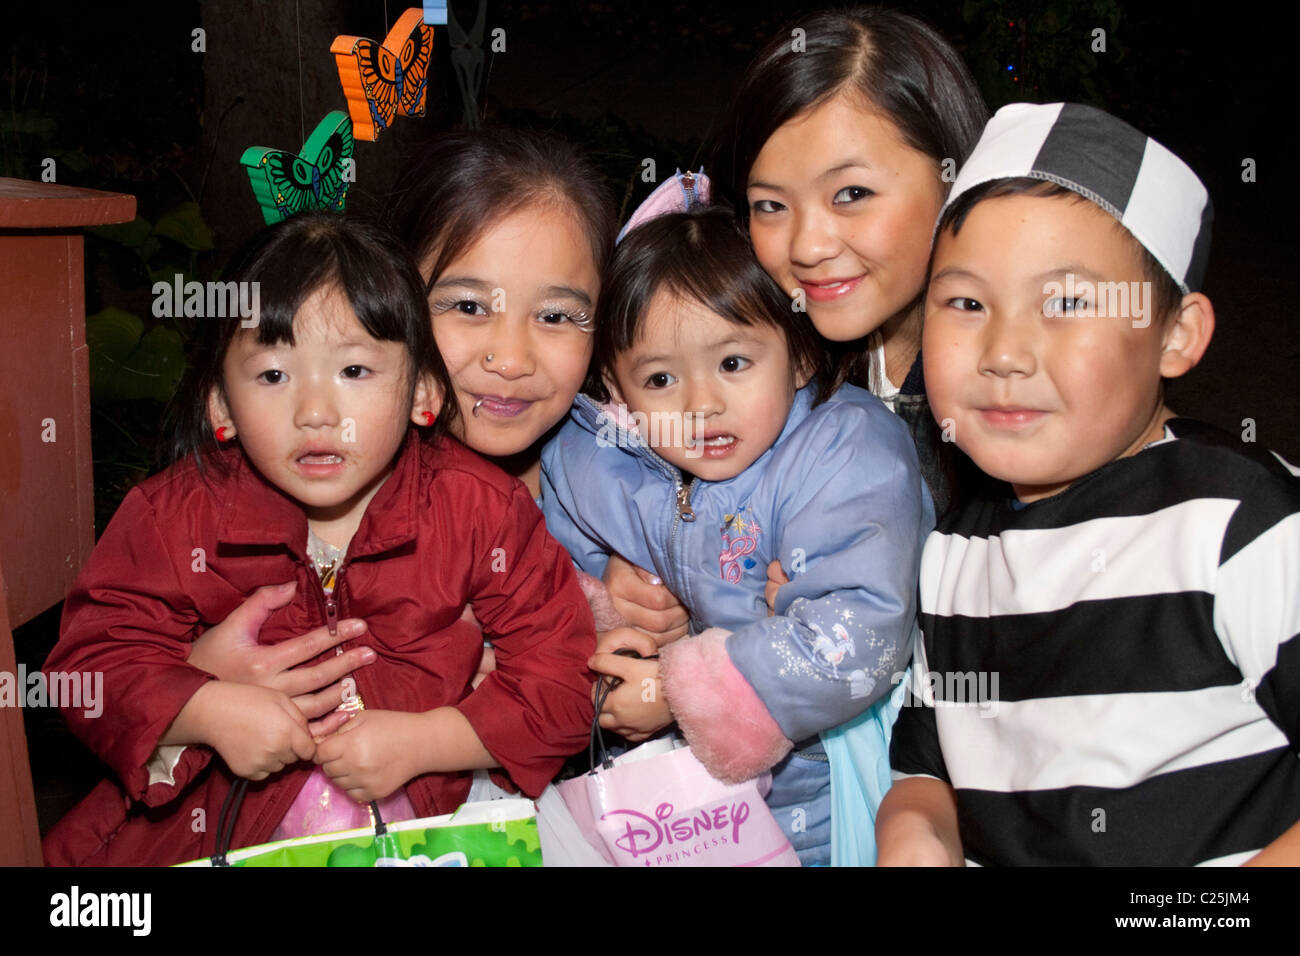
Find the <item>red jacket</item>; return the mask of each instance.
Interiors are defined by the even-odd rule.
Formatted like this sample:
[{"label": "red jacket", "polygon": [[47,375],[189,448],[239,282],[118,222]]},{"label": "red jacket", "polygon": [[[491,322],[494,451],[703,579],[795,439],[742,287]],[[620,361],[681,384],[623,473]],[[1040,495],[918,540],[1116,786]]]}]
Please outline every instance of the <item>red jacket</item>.
[{"label": "red jacket", "polygon": [[[276,643],[325,624],[324,591],[306,554],[307,522],[301,507],[262,479],[237,450],[222,452],[233,467],[226,478],[209,469],[206,482],[191,463],[176,465],[130,491],[66,599],[59,642],[46,662],[47,672],[103,672],[102,716],[86,719],[83,707],[63,710],[72,730],[114,770],[121,783],[106,780],[56,826],[43,842],[49,864],[166,865],[212,854],[222,800],[235,779],[210,747],[188,747],[173,772],[174,784],[150,783],[146,766],[161,736],[194,692],[213,676],[187,663],[189,644],[202,630],[220,623],[258,587],[297,579],[296,600],[272,614],[261,631],[261,643]],[[350,545],[336,585],[338,617],[362,617],[369,629],[345,648],[368,643],[378,659],[355,672],[356,688],[368,709],[423,711],[455,704],[521,791],[536,796],[567,757],[585,744],[593,714],[586,661],[595,649],[594,623],[568,556],[546,532],[540,512],[523,486],[451,439],[432,447],[412,433],[400,454],[394,471],[371,501]],[[248,787],[231,846],[266,843],[314,767],[302,762]],[[465,799],[471,779],[469,772],[421,775],[406,785],[406,793],[421,816],[451,812]],[[471,691],[485,634],[496,646],[497,670]],[[483,632],[460,619],[468,602]]]}]

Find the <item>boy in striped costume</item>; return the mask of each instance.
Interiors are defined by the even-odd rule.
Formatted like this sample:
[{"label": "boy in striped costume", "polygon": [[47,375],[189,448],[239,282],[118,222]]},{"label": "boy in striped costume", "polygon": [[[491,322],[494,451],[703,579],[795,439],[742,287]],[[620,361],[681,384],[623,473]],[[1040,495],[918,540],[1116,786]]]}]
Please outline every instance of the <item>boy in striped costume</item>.
[{"label": "boy in striped costume", "polygon": [[1211,207],[1205,187],[1179,157],[1126,124],[1091,107],[1015,104],[992,118],[939,216],[927,295],[923,351],[930,406],[946,433],[987,473],[1010,484],[1014,500],[976,501],[942,521],[926,542],[920,573],[923,643],[915,652],[916,698],[897,720],[891,754],[895,782],[876,820],[880,864],[1295,864],[1300,851],[1300,471],[1242,437],[1176,416],[1164,404],[1163,379],[1182,375],[1199,362],[1214,331],[1214,309],[1199,289],[1208,253]]}]

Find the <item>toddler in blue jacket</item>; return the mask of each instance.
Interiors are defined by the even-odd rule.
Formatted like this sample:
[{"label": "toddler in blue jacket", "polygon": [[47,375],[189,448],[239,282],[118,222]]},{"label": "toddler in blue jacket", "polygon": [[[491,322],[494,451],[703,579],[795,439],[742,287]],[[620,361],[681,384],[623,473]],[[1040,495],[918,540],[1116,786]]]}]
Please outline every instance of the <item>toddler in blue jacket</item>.
[{"label": "toddler in blue jacket", "polygon": [[[616,252],[598,309],[594,362],[611,403],[600,404],[580,394],[567,424],[543,452],[543,505],[549,529],[584,571],[599,578],[611,553],[656,572],[691,614],[691,636],[657,649],[649,635],[624,627],[606,633],[590,666],[626,682],[609,697],[600,723],[638,741],[675,721],[696,755],[717,778],[735,782],[773,771],[769,805],[805,864],[830,863],[834,829],[836,863],[874,863],[873,813],[888,783],[888,739],[917,628],[916,586],[921,543],[934,524],[933,507],[906,427],[867,391],[846,385],[830,394],[817,381],[824,353],[812,325],[762,269],[728,210],[703,208],[659,216],[630,231]],[[790,579],[776,594],[771,615],[764,594],[767,564],[776,559]],[[622,646],[659,660],[634,660],[611,653]],[[831,775],[836,779],[836,806],[855,810],[831,816]]]}]

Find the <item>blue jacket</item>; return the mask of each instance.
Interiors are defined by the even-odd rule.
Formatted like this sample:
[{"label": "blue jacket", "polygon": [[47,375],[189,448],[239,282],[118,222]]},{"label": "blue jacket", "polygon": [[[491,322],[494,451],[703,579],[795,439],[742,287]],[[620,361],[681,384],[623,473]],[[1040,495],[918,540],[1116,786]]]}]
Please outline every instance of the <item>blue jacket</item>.
[{"label": "blue jacket", "polygon": [[[847,384],[820,406],[812,408],[813,386],[799,390],[786,424],[775,444],[740,475],[723,482],[683,481],[682,474],[585,396],[579,395],[568,422],[542,452],[543,505],[548,531],[566,548],[582,570],[599,578],[613,552],[656,573],[690,611],[692,634],[714,626],[730,630],[725,651],[789,740],[800,742],[859,715],[891,690],[891,680],[907,666],[916,629],[919,562],[922,544],[934,525],[934,510],[907,427],[869,392]],[[764,595],[767,563],[777,557],[791,581],[778,592],[774,616],[768,616]],[[684,520],[678,492],[694,514],[694,520]]]}]

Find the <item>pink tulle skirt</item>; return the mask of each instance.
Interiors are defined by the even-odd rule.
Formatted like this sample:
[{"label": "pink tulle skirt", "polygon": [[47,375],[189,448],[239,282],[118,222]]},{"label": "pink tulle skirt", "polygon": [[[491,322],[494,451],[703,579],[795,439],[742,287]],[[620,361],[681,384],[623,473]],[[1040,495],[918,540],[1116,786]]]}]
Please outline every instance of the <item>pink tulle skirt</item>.
[{"label": "pink tulle skirt", "polygon": [[[359,804],[350,798],[345,791],[337,787],[321,768],[316,767],[271,838],[272,842],[286,839],[372,826],[369,804]],[[378,802],[384,822],[392,822],[414,819],[416,814],[402,787]]]}]

